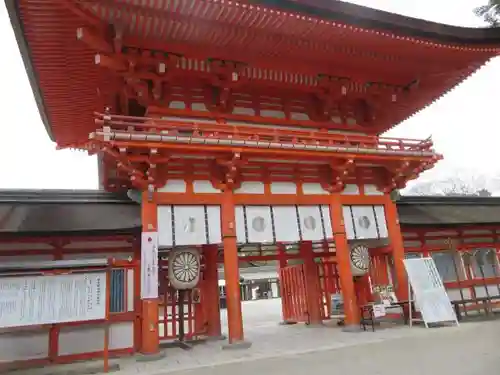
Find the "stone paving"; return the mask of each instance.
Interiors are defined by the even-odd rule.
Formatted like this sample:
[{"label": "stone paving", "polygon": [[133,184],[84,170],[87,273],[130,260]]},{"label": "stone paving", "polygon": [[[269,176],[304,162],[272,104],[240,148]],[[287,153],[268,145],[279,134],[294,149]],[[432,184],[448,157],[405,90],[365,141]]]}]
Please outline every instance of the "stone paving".
[{"label": "stone paving", "polygon": [[[165,349],[166,358],[152,362],[138,362],[135,357],[123,358],[112,362],[119,364],[120,370],[117,374],[124,375],[141,374],[160,375],[183,370],[208,369],[218,366],[245,362],[245,368],[248,362],[252,363],[275,358],[294,358],[301,355],[333,351],[350,347],[355,351],[357,347],[384,342],[392,342],[404,339],[410,347],[413,340],[430,338],[432,341],[436,337],[459,335],[464,332],[468,333],[490,324],[499,329],[500,323],[495,322],[483,323],[470,323],[455,327],[432,329],[427,329],[419,327],[410,328],[400,325],[384,324],[374,332],[346,333],[333,324],[328,324],[323,327],[309,327],[302,325],[282,326],[278,324],[281,313],[280,300],[267,300],[261,301],[246,302],[243,306],[246,338],[253,343],[251,348],[242,350],[222,350],[221,345],[225,342],[209,342],[194,346],[192,350],[188,351],[176,348]],[[78,367],[81,373],[93,366],[100,365],[99,361],[87,363],[49,369],[16,372],[16,375],[23,373],[31,375],[60,374],[66,374],[65,369],[71,368],[73,374]],[[223,317],[223,327],[227,318]],[[500,336],[497,337],[500,344]]]},{"label": "stone paving", "polygon": [[[457,328],[420,329],[415,330],[409,335],[391,339],[386,339],[381,342],[367,343],[360,342],[357,345],[290,355],[285,355],[240,363],[232,363],[167,373],[170,375],[288,375],[321,374],[366,375],[486,375],[500,374],[500,358],[498,348],[500,341],[500,321],[464,324]],[[168,374],[165,372],[157,372],[156,375]]]}]

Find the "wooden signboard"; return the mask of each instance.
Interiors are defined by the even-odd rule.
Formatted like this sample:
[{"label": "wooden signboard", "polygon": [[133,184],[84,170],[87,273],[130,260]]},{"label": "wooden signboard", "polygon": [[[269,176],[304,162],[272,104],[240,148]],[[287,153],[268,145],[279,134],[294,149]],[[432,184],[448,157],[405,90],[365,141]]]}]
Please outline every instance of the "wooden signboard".
[{"label": "wooden signboard", "polygon": [[426,326],[433,323],[452,322],[458,323],[456,315],[446,291],[444,285],[432,258],[418,258],[414,259],[405,259],[404,262],[408,277],[411,301],[412,291],[418,304],[424,322]]}]

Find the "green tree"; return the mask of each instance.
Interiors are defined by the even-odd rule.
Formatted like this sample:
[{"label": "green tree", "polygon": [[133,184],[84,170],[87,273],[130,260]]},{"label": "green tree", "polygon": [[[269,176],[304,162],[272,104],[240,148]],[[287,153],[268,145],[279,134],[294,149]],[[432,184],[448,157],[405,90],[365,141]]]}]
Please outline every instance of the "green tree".
[{"label": "green tree", "polygon": [[478,16],[484,19],[484,21],[491,25],[493,27],[500,27],[500,0],[489,0],[487,5],[480,6],[474,9],[474,13]]}]

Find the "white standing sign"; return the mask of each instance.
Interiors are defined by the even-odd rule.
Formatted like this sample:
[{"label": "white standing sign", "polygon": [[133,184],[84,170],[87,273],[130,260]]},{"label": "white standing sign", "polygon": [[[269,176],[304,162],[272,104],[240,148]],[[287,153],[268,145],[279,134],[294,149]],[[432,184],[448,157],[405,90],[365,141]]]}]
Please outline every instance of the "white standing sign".
[{"label": "white standing sign", "polygon": [[418,258],[414,259],[405,259],[404,262],[408,277],[408,281],[414,294],[420,310],[424,322],[427,327],[429,323],[450,322],[454,322],[458,325],[457,318],[439,273],[432,258]]},{"label": "white standing sign", "polygon": [[83,321],[106,319],[106,272],[97,272],[95,273],[82,273],[62,275],[4,277],[0,278],[0,327],[4,328]]},{"label": "white standing sign", "polygon": [[141,251],[141,298],[158,298],[158,281],[159,283],[158,274],[158,232],[142,232]]}]

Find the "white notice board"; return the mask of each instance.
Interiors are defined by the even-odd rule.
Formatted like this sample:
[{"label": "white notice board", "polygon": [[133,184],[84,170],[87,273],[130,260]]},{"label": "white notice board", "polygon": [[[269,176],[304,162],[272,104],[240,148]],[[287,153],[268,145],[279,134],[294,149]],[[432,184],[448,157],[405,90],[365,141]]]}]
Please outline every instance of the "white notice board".
[{"label": "white notice board", "polygon": [[94,273],[84,273],[61,275],[40,276],[0,277],[0,328],[14,327],[84,321],[106,319],[106,272],[96,272]]},{"label": "white notice board", "polygon": [[408,281],[413,291],[425,324],[444,322],[454,322],[458,323],[456,315],[434,262],[433,258],[415,258],[413,259],[405,259],[404,262],[408,277]]}]

